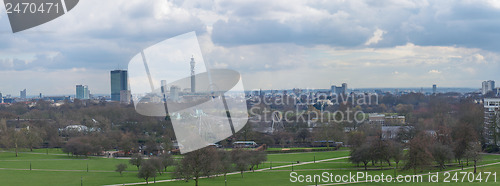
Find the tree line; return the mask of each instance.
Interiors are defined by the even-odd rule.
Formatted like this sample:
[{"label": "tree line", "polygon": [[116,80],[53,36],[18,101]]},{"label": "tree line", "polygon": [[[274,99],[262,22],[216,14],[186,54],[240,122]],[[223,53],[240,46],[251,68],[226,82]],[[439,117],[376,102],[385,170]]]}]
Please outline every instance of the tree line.
[{"label": "tree line", "polygon": [[[148,184],[151,178],[156,178],[157,175],[167,173],[167,168],[171,166],[175,167],[172,175],[177,178],[187,181],[194,180],[196,186],[198,186],[200,178],[204,177],[223,176],[227,179],[226,174],[235,171],[239,171],[242,177],[245,171],[258,169],[258,166],[262,163],[267,160],[267,156],[266,152],[241,149],[239,148],[229,151],[218,149],[211,147],[207,147],[186,154],[179,160],[176,162],[170,154],[165,154],[158,156],[154,156],[145,160],[141,154],[134,154],[129,161],[130,164],[136,166],[138,170],[137,177],[144,179]],[[118,164],[117,167],[116,172],[122,173],[127,168],[127,164]]]}]

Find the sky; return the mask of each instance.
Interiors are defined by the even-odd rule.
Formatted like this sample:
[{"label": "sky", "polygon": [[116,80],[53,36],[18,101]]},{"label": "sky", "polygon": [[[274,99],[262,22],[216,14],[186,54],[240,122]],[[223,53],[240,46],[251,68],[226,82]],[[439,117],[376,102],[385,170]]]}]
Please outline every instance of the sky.
[{"label": "sky", "polygon": [[246,90],[308,88],[328,89],[332,85],[348,84],[349,88],[401,87],[431,87],[433,83],[441,87],[461,87],[480,88],[482,80],[499,80],[500,44],[500,1],[474,1],[470,0],[456,1],[370,0],[362,1],[326,0],[240,0],[236,1],[222,0],[205,0],[201,1],[185,0],[116,0],[110,1],[84,0],[66,14],[50,22],[22,32],[12,33],[4,6],[0,6],[0,93],[19,96],[19,91],[26,88],[28,95],[48,95],[75,94],[75,85],[80,84],[88,85],[93,94],[110,94],[110,70],[127,69],[129,61],[143,49],[170,38],[195,30],[205,63],[215,68],[227,68],[240,72]]}]

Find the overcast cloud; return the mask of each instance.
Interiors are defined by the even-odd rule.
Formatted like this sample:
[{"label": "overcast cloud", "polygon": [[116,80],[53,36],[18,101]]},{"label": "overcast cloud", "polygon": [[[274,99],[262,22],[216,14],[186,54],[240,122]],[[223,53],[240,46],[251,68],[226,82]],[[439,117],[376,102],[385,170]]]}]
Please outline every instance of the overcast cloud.
[{"label": "overcast cloud", "polygon": [[35,28],[12,34],[4,7],[0,7],[0,93],[18,96],[20,90],[26,88],[29,95],[43,94],[47,95],[74,94],[75,84],[87,84],[93,93],[109,94],[109,71],[119,68],[126,68],[129,60],[142,49],[160,41],[192,31],[196,31],[205,60],[213,66],[238,70],[243,74],[245,87],[249,89],[327,88],[333,84],[349,83],[349,87],[429,87],[436,83],[440,87],[472,87],[479,88],[483,80],[497,80],[500,56],[500,3],[496,1],[422,1],[400,0],[389,1],[297,0],[241,0],[237,1],[221,0],[204,1],[128,0],[110,1],[84,0],[64,16]]}]

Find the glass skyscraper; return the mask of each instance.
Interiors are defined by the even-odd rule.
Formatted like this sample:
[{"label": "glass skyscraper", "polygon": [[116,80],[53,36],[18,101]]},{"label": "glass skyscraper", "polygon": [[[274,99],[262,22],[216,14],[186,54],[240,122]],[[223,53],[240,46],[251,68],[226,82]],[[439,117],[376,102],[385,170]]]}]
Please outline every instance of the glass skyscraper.
[{"label": "glass skyscraper", "polygon": [[127,71],[125,70],[114,70],[110,72],[111,76],[111,100],[114,101],[120,101],[120,92],[123,90],[128,90],[128,82],[127,77],[128,79]]},{"label": "glass skyscraper", "polygon": [[76,85],[76,97],[74,98],[79,99],[90,99],[90,92],[87,85]]}]

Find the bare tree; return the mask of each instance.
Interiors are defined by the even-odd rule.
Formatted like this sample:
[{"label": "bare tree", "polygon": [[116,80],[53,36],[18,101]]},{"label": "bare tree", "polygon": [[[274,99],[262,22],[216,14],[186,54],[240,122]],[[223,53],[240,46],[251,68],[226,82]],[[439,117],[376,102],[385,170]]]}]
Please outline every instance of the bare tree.
[{"label": "bare tree", "polygon": [[254,167],[258,167],[259,164],[267,160],[267,155],[265,151],[250,151],[250,156],[249,160],[250,168],[253,172],[255,170]]},{"label": "bare tree", "polygon": [[198,181],[201,176],[209,176],[210,173],[217,173],[217,167],[219,158],[217,156],[217,150],[210,147],[205,148],[190,152],[186,154],[177,167],[175,173],[178,178],[181,178],[187,181],[191,179],[195,180],[195,185],[198,186]]},{"label": "bare tree", "polygon": [[228,179],[227,178],[227,173],[231,172],[234,168],[233,168],[231,159],[231,155],[229,152],[225,151],[218,151],[219,155],[218,154],[219,160],[218,165],[217,172],[220,173],[224,174],[224,180]]},{"label": "bare tree", "polygon": [[126,153],[130,152],[130,151],[134,150],[134,147],[136,147],[136,139],[132,133],[124,133],[120,135],[120,140],[118,140],[118,144],[119,148],[125,152]]},{"label": "bare tree", "polygon": [[435,142],[431,147],[432,157],[433,155],[434,160],[439,166],[440,170],[444,169],[445,167],[445,162],[452,160],[454,156],[453,152],[451,148],[438,142]]},{"label": "bare tree", "polygon": [[367,170],[368,163],[369,163],[372,158],[371,156],[373,155],[371,152],[371,148],[370,144],[366,143],[365,143],[360,146],[351,150],[351,154],[350,161],[356,164],[363,163],[364,165],[364,169]]},{"label": "bare tree", "polygon": [[122,176],[122,172],[126,170],[128,166],[126,164],[122,163],[121,163],[117,165],[116,164],[116,169],[115,171],[120,173],[121,177]]},{"label": "bare tree", "polygon": [[482,158],[480,153],[481,151],[481,146],[479,142],[470,142],[469,147],[466,151],[465,156],[468,160],[472,160],[474,163],[474,173],[476,173],[477,166],[478,160],[479,162]]},{"label": "bare tree", "polygon": [[413,169],[415,174],[418,168],[422,168],[431,164],[431,162],[433,159],[432,154],[429,148],[429,144],[432,144],[432,137],[423,132],[419,134],[409,142],[409,148],[408,152],[406,156],[406,162],[405,169]]},{"label": "bare tree", "polygon": [[164,167],[162,163],[162,159],[159,157],[151,157],[147,160],[146,160],[149,164],[153,165],[156,170],[161,176],[162,173],[162,169],[163,171]]},{"label": "bare tree", "polygon": [[174,159],[172,158],[171,154],[163,154],[159,157],[161,158],[161,163],[164,169],[164,172],[166,172],[168,167],[174,165],[175,163]]},{"label": "bare tree", "polygon": [[463,122],[459,124],[455,127],[454,127],[452,132],[453,134],[454,141],[453,148],[453,152],[454,150],[456,160],[460,160],[459,161],[463,159],[466,152],[469,148],[470,142],[475,142],[477,138],[477,136],[472,124]]},{"label": "bare tree", "polygon": [[33,127],[30,127],[30,128],[24,131],[25,138],[26,144],[27,147],[30,148],[30,152],[31,150],[32,152],[34,147],[38,147],[43,141],[42,136],[42,131],[37,128]]},{"label": "bare tree", "polygon": [[4,147],[9,148],[14,148],[15,150],[15,156],[18,157],[18,149],[24,146],[25,142],[25,137],[24,133],[20,130],[18,130],[11,128],[12,129],[7,128],[6,130],[2,132],[2,134],[0,138],[2,143]]},{"label": "bare tree", "polygon": [[93,154],[101,152],[102,148],[98,143],[97,139],[89,136],[81,136],[83,137],[79,137],[71,138],[66,144],[63,148],[63,152],[70,153],[77,156],[81,155],[88,156],[89,154]]},{"label": "bare tree", "polygon": [[298,130],[296,134],[297,138],[301,139],[303,143],[304,141],[305,143],[305,140],[311,136],[311,135],[308,129],[304,128],[303,128],[299,130]]},{"label": "bare tree", "polygon": [[400,161],[404,158],[403,148],[401,144],[393,141],[390,146],[390,153],[393,160],[395,161],[396,165],[396,170],[398,167],[398,165]]},{"label": "bare tree", "polygon": [[137,153],[135,155],[134,153],[129,161],[130,164],[135,165],[138,169],[138,171],[143,161],[143,159],[141,155],[142,154]]},{"label": "bare tree", "polygon": [[235,168],[239,171],[241,172],[241,176],[243,177],[243,172],[247,170],[248,170],[249,166],[250,162],[249,164],[250,155],[248,151],[238,148],[231,150],[231,157],[232,161],[235,165]]},{"label": "bare tree", "polygon": [[149,183],[148,180],[152,177],[156,177],[157,168],[153,163],[152,161],[144,161],[141,165],[141,166],[137,175],[140,178],[142,178],[146,180],[147,184]]}]

